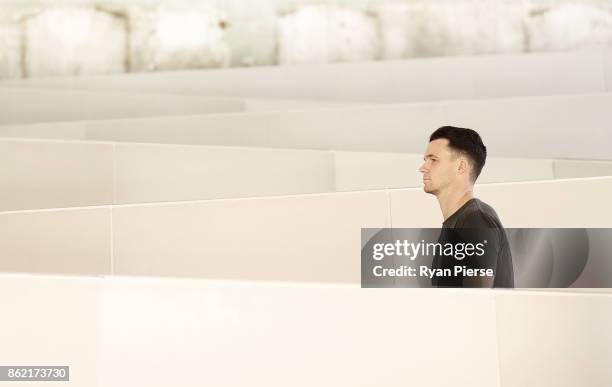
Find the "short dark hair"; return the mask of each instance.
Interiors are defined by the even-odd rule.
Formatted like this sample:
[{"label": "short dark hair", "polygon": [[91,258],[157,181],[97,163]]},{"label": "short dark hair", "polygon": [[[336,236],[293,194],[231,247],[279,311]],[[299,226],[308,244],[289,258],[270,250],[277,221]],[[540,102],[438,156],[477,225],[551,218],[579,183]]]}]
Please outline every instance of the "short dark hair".
[{"label": "short dark hair", "polygon": [[473,165],[472,181],[475,182],[482,170],[485,164],[487,152],[481,138],[477,132],[471,129],[451,126],[444,126],[439,128],[430,135],[430,142],[439,139],[447,139],[449,142],[448,146],[455,151],[461,153],[469,158]]}]

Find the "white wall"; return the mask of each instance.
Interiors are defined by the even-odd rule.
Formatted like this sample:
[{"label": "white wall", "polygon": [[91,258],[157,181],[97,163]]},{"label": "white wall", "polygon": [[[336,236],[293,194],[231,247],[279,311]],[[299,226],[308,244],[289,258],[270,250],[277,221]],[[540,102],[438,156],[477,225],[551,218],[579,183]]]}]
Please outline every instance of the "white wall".
[{"label": "white wall", "polygon": [[[336,183],[336,191],[343,191],[390,188],[422,187],[422,174],[417,170],[423,163],[423,154],[414,154],[375,152],[359,152],[335,151]],[[479,183],[523,181],[553,179],[553,166],[554,160],[548,159],[530,159],[495,157],[490,155],[487,159],[486,165],[478,179]],[[612,162],[601,162],[601,167],[596,170],[590,169],[587,164],[583,165],[576,161],[575,177],[598,176],[608,175],[612,177]],[[571,177],[564,175],[560,177]],[[580,175],[584,171],[584,176]]]},{"label": "white wall", "polygon": [[555,178],[573,178],[578,177],[601,176],[607,175],[608,176],[612,176],[612,164],[608,162],[602,161],[574,160],[555,160],[553,163]]},{"label": "white wall", "polygon": [[301,150],[251,148],[99,143],[93,142],[31,141],[0,139],[0,211],[5,211],[135,203],[282,195],[330,192],[335,191],[334,153],[330,152]]},{"label": "white wall", "polygon": [[174,280],[123,278],[84,278],[1,274],[0,304],[5,312],[2,321],[0,359],[4,364],[49,364],[70,366],[70,383],[76,387],[198,385],[241,386],[247,383],[274,386],[334,386],[346,384],[368,386],[404,386],[407,382],[425,387],[458,386],[549,387],[582,385],[607,386],[612,379],[609,367],[611,338],[607,329],[612,322],[612,297],[608,294],[571,294],[559,292],[440,290],[397,289],[390,291],[333,285]]},{"label": "white wall", "polygon": [[332,107],[336,107],[359,106],[356,104],[347,102],[333,101],[321,101],[301,100],[281,99],[283,100],[275,99],[264,99],[260,98],[258,99],[250,98],[248,99],[244,99],[245,107],[245,112],[277,111],[305,110],[306,109]]},{"label": "white wall", "polygon": [[526,158],[562,158],[604,160],[610,160],[609,143],[612,139],[612,96],[607,94],[519,98],[394,105],[373,107],[335,108],[287,112],[264,112],[248,114],[228,114],[82,122],[41,125],[0,126],[0,137],[19,137],[82,139],[108,141],[240,146],[330,150],[422,153],[431,132],[440,126],[449,124],[471,127],[480,133],[491,154],[496,156]]},{"label": "white wall", "polygon": [[[233,283],[173,283],[165,281],[135,281],[119,279],[110,281],[105,289],[103,314],[108,317],[102,327],[101,357],[109,360],[102,372],[102,386],[133,386],[139,383],[149,386],[164,386],[177,383],[183,386],[207,385],[226,386],[260,385],[273,386],[328,386],[349,385],[372,386],[405,386],[407,381],[422,386],[499,386],[494,317],[495,306],[492,294],[484,293],[379,292],[344,286]],[[457,318],[454,329],[447,329],[449,313]],[[124,367],[129,359],[139,359],[132,368]],[[444,364],[446,372],[435,372],[440,364]],[[443,351],[438,348],[444,345],[451,347]],[[137,311],[132,305],[142,305]],[[414,353],[408,356],[407,347]]]},{"label": "white wall", "polygon": [[[65,383],[80,387],[92,386],[99,387],[100,369],[99,343],[100,327],[104,322],[100,306],[101,280],[91,277],[61,277],[26,275],[13,275],[2,273],[0,277],[0,306],[5,310],[0,327],[0,339],[3,344],[0,348],[0,362],[5,365],[58,366],[62,365],[70,366],[70,382],[44,382],[52,385]],[[41,383],[20,381],[19,383],[3,382],[8,385],[15,384],[26,387],[33,387]]]},{"label": "white wall", "polygon": [[[242,386],[246,384],[273,386],[334,386],[346,384],[368,386],[403,386],[409,380],[422,386],[440,387],[447,385],[498,387],[499,382],[494,295],[487,292],[466,292],[399,291],[385,294],[352,286],[199,281],[117,278],[90,279],[47,276],[19,276],[2,274],[0,284],[0,304],[5,312],[2,324],[0,358],[5,364],[55,363],[70,365],[71,386],[166,386],[170,384],[185,386]],[[448,329],[448,314],[457,317],[452,329]],[[446,373],[435,372],[440,364],[445,364]],[[411,348],[411,355],[407,357],[406,348]]]},{"label": "white wall", "polygon": [[115,173],[113,169],[114,151],[113,144],[103,143],[78,144],[67,142],[50,142],[1,140],[0,145],[0,211],[71,207],[114,204],[114,189]]},{"label": "white wall", "polygon": [[[111,274],[263,280],[358,283],[360,279],[360,247],[361,228],[407,228],[440,227],[442,218],[437,201],[419,188],[394,190],[199,201],[126,205],[50,210],[0,212],[0,257],[18,257],[0,260],[0,269],[5,271],[101,274],[107,273],[109,266]],[[612,208],[608,205],[612,192],[612,177],[478,185],[475,194],[495,208],[505,227],[546,228],[609,228],[612,222]]]},{"label": "white wall", "polygon": [[612,382],[612,371],[607,365],[611,360],[612,337],[608,328],[612,322],[612,296],[608,293],[592,294],[586,297],[582,294],[563,293],[552,295],[527,292],[514,292],[506,293],[498,292],[496,296],[496,311],[501,387],[525,387],[550,386],[569,387],[578,385],[605,386]]},{"label": "white wall", "polygon": [[[119,143],[95,142],[72,142],[52,140],[0,139],[0,211],[6,211],[100,205],[285,195],[292,194],[321,193],[422,186],[422,174],[417,170],[422,163],[422,155],[391,153],[301,150],[292,149]],[[504,158],[490,156],[478,183],[548,180],[556,178],[603,176],[612,176],[612,162],[567,160]]]},{"label": "white wall", "polygon": [[331,192],[335,190],[335,173],[333,163],[333,154],[329,152],[301,150],[217,147],[149,145],[116,144],[115,149],[115,203],[133,203],[263,196]]},{"label": "white wall", "polygon": [[91,207],[89,208],[73,208],[66,210],[52,210],[12,212],[0,212],[0,271],[5,272],[53,273],[88,275],[112,274],[112,219],[110,207]]},{"label": "white wall", "polygon": [[[612,224],[612,208],[607,203],[612,187],[612,177],[596,177],[592,178],[556,180],[537,182],[499,183],[476,185],[475,195],[494,207],[505,227],[524,228],[559,228],[563,227],[606,228]],[[437,202],[432,195],[424,195],[420,189],[399,189],[390,191],[392,227],[404,228],[419,227],[439,227],[443,219]]]},{"label": "white wall", "polygon": [[119,91],[132,92],[188,94],[253,98],[293,99],[387,103],[502,97],[594,93],[612,90],[606,82],[612,75],[612,68],[608,60],[610,50],[602,49],[582,52],[538,53],[485,56],[430,58],[397,61],[310,65],[223,69],[202,71],[127,74],[110,76],[91,76],[19,80],[7,80],[0,84],[27,87]]},{"label": "white wall", "polygon": [[605,72],[606,90],[612,90],[612,50],[608,50],[604,52],[604,64]]},{"label": "white wall", "polygon": [[39,123],[62,121],[97,120],[104,119],[194,114],[240,112],[245,110],[245,103],[238,99],[220,98],[143,94],[103,93],[80,91],[32,90],[22,90],[14,88],[0,88],[0,103],[3,107],[0,111],[0,125]]}]

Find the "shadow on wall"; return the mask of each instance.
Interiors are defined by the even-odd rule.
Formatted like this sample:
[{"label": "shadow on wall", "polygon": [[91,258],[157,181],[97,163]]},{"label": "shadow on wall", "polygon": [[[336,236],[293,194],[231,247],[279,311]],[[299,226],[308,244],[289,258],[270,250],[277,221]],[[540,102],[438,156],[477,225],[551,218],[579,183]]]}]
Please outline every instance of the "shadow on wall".
[{"label": "shadow on wall", "polygon": [[571,50],[612,45],[612,3],[591,0],[579,2],[570,0],[545,3],[537,1],[514,2],[498,1],[382,1],[364,5],[312,3],[273,6],[273,12],[259,12],[248,3],[186,7],[146,6],[16,6],[0,8],[0,78],[11,78],[209,68],[256,65],[320,63],[398,59],[414,57]]}]

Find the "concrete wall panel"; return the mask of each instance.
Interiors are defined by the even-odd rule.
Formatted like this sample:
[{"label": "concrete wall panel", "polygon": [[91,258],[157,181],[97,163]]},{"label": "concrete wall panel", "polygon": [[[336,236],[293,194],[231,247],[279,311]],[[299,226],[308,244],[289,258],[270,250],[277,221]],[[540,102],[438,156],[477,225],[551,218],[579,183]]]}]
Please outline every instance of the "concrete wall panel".
[{"label": "concrete wall panel", "polygon": [[[335,152],[337,191],[391,188],[417,187],[422,186],[422,175],[418,170],[423,163],[423,156],[419,154],[387,153],[380,152]],[[478,180],[479,183],[544,180],[553,178],[552,160],[542,159],[527,159],[496,157],[488,157],[486,164]],[[582,177],[578,170],[576,177]],[[598,172],[585,172],[591,175]],[[595,177],[602,174],[594,174]]]},{"label": "concrete wall panel", "polygon": [[62,121],[95,120],[124,118],[195,114],[239,112],[244,110],[244,102],[240,100],[223,98],[218,99],[199,97],[141,94],[107,93],[43,90],[23,90],[15,88],[2,88],[0,92],[0,102],[4,108],[0,112],[0,125],[23,124]]},{"label": "concrete wall panel", "polygon": [[11,272],[75,274],[86,275],[110,274],[111,270],[111,208],[102,208],[39,211],[9,212],[0,213],[0,271]]},{"label": "concrete wall panel", "polygon": [[387,103],[540,95],[554,95],[604,92],[605,88],[601,50],[594,53],[577,52],[514,54],[487,56],[432,58],[421,58],[412,60],[267,67],[240,68],[182,72],[126,74],[111,76],[96,76],[18,80],[6,80],[3,84],[24,87],[76,88],[74,89],[158,93],[164,93],[255,98],[295,99]]},{"label": "concrete wall panel", "polygon": [[[610,108],[612,97],[606,94],[554,97],[537,97],[480,101],[465,101],[348,108],[344,107],[306,111],[253,113],[249,114],[225,114],[121,120],[92,121],[84,124],[84,133],[72,127],[65,137],[107,141],[292,148],[329,150],[421,153],[431,132],[437,127],[447,124],[470,127],[480,133],[491,154],[498,156],[526,158],[563,158],[608,160],[610,155],[607,143],[612,140],[612,114]],[[55,124],[33,127],[23,126],[24,137],[50,137]],[[19,128],[12,126],[6,128],[0,127],[0,136],[19,136]]]},{"label": "concrete wall panel", "polygon": [[[85,387],[100,386],[99,364],[101,360],[98,355],[100,325],[103,321],[100,314],[100,280],[91,278],[27,275],[18,275],[2,273],[0,277],[0,305],[3,311],[0,334],[0,362],[7,366],[69,366],[69,382],[42,382],[52,385],[68,384],[75,387]],[[29,387],[40,386],[40,382],[19,381],[2,383]]]},{"label": "concrete wall panel", "polygon": [[501,386],[506,387],[556,386],[565,387],[586,384],[593,386],[607,386],[612,380],[612,370],[607,366],[612,360],[612,338],[608,328],[612,323],[612,296],[603,294],[540,294],[533,292],[499,292],[495,294],[497,310],[497,319]]},{"label": "concrete wall panel", "polygon": [[116,204],[151,202],[280,195],[331,192],[335,191],[335,181],[333,155],[328,152],[301,150],[246,148],[183,146],[117,144],[115,165],[116,175]]},{"label": "concrete wall panel", "polygon": [[[101,344],[102,357],[108,361],[102,372],[102,386],[127,387],[141,383],[153,387],[177,383],[186,387],[199,385],[242,386],[246,383],[270,386],[330,386],[349,385],[372,386],[405,386],[407,382],[429,387],[440,387],[449,385],[499,387],[496,339],[495,307],[492,294],[485,292],[435,292],[418,290],[386,292],[336,285],[206,282],[121,278],[109,280],[104,297],[104,321]],[[406,348],[411,348],[416,355],[406,358]],[[450,330],[448,315],[455,317]],[[446,372],[438,372],[441,363]]]},{"label": "concrete wall panel", "polygon": [[[612,227],[612,209],[609,205],[609,198],[612,194],[612,178],[604,177],[535,182],[501,183],[476,185],[475,195],[494,207],[505,227],[550,228],[570,227],[603,228]],[[425,193],[419,188],[390,191],[391,213],[393,227],[439,227],[443,221],[437,200],[431,195]]]},{"label": "concrete wall panel", "polygon": [[612,176],[612,162],[600,161],[574,160],[554,160],[553,164],[554,166],[554,174],[556,179],[602,176]]},{"label": "concrete wall panel", "polygon": [[28,209],[74,207],[93,205],[114,204],[113,194],[113,145],[106,143],[73,143],[46,141],[9,140],[0,140],[0,211],[21,210]]},{"label": "concrete wall panel", "polygon": [[382,191],[345,194],[308,195],[302,196],[270,198],[227,200],[155,205],[120,206],[113,209],[114,253],[115,274],[293,281],[336,282],[359,282],[360,275],[359,250],[362,227],[389,227],[387,194]]}]

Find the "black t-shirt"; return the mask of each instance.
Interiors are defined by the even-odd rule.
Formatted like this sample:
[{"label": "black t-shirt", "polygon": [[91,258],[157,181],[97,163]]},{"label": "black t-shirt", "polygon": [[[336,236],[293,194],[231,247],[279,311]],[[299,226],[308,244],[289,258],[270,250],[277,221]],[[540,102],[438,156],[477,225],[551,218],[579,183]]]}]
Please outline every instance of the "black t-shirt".
[{"label": "black t-shirt", "polygon": [[[469,242],[476,243],[486,241],[486,247],[482,256],[473,255],[457,261],[456,257],[440,256],[433,257],[432,269],[450,269],[455,273],[454,266],[464,266],[468,269],[492,269],[494,274],[493,287],[514,288],[514,279],[512,257],[508,239],[504,229],[494,209],[478,199],[474,198],[467,202],[448,218],[444,222],[439,241],[441,243],[448,243],[459,244]],[[464,276],[460,274],[451,276],[436,276],[432,278],[432,285],[438,287],[458,287],[471,286]]]}]

